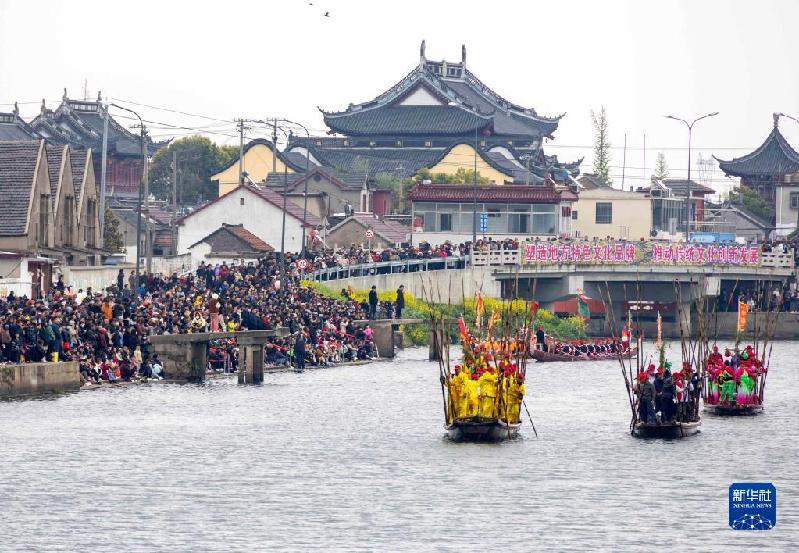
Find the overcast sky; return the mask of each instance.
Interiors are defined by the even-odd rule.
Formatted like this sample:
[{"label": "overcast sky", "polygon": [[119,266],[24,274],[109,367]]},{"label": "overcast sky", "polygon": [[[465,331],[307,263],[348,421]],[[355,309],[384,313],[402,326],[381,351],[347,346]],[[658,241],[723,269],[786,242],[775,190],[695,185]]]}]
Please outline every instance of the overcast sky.
[{"label": "overcast sky", "polygon": [[[366,101],[393,85],[418,63],[420,41],[426,38],[428,59],[460,60],[460,44],[467,44],[467,66],[484,82],[511,101],[550,116],[567,113],[546,150],[566,160],[585,156],[584,170],[590,172],[592,135],[590,109],[606,106],[611,126],[613,176],[617,186],[621,181],[624,135],[627,134],[626,184],[636,184],[651,173],[658,150],[666,152],[673,176],[684,176],[687,165],[687,132],[682,124],[663,118],[666,113],[691,118],[716,110],[721,115],[697,124],[694,133],[695,154],[737,157],[759,145],[771,130],[774,110],[799,117],[799,73],[795,24],[799,19],[799,0],[658,1],[599,1],[456,2],[432,1],[376,2],[317,1],[245,2],[97,1],[43,2],[0,0],[0,105],[5,112],[18,100],[24,117],[34,117],[42,98],[55,108],[65,86],[71,97],[83,97],[85,81],[92,99],[100,89],[105,96],[222,119],[284,117],[299,121],[319,133],[324,127],[317,106],[331,110],[345,109],[348,103]],[[203,128],[218,142],[236,143],[234,124],[127,104],[155,123],[148,125],[155,139],[190,130],[171,130],[169,125]],[[783,118],[780,128],[799,150],[799,123]],[[727,180],[717,171],[714,186]],[[644,134],[647,146],[644,170]]]}]

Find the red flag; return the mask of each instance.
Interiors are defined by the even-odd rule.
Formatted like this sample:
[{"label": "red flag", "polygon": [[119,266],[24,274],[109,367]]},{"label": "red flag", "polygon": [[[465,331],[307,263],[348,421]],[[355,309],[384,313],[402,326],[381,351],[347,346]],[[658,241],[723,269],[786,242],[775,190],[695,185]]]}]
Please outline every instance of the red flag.
[{"label": "red flag", "polygon": [[533,300],[531,304],[531,321],[534,322],[538,311],[540,306],[539,302]]}]

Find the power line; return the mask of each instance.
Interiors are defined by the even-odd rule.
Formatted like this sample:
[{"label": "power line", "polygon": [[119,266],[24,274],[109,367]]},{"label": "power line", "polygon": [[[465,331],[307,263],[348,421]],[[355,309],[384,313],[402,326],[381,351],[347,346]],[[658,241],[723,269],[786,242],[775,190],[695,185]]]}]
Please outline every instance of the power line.
[{"label": "power line", "polygon": [[228,120],[187,112],[170,108],[161,107],[122,99],[114,97],[115,98],[110,98],[115,101],[158,110],[194,117],[202,118],[208,120],[226,123],[235,123],[233,119]]}]

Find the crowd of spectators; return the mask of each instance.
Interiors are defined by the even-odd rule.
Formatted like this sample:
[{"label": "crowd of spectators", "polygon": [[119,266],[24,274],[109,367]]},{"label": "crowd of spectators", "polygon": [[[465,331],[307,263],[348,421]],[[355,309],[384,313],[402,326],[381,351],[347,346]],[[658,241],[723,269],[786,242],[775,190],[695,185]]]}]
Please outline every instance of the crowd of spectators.
[{"label": "crowd of spectators", "polygon": [[[44,297],[32,299],[11,294],[0,300],[0,362],[22,362],[78,360],[84,377],[88,381],[163,377],[163,366],[151,347],[149,337],[154,335],[192,333],[220,330],[232,331],[288,328],[288,336],[274,339],[267,349],[266,362],[322,365],[349,360],[374,358],[377,354],[370,330],[361,329],[354,321],[366,319],[368,306],[347,298],[329,298],[301,285],[297,256],[289,256],[284,270],[274,254],[256,264],[211,266],[203,264],[194,272],[172,276],[149,275],[138,283],[120,271],[116,283],[103,290],[74,290],[60,279]],[[216,352],[235,363],[237,348],[228,344]]]}]

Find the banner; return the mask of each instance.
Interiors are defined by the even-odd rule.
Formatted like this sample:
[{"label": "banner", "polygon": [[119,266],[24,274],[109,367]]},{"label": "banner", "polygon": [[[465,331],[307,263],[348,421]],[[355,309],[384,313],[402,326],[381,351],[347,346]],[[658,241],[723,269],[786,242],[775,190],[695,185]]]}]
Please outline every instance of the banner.
[{"label": "banner", "polygon": [[739,300],[738,305],[738,309],[737,330],[739,333],[745,331],[748,315],[748,304]]},{"label": "banner", "polygon": [[760,247],[734,244],[715,244],[655,242],[601,241],[595,242],[558,240],[525,242],[520,247],[520,264],[622,264],[629,265],[640,264],[651,265],[744,266],[761,266]]}]

